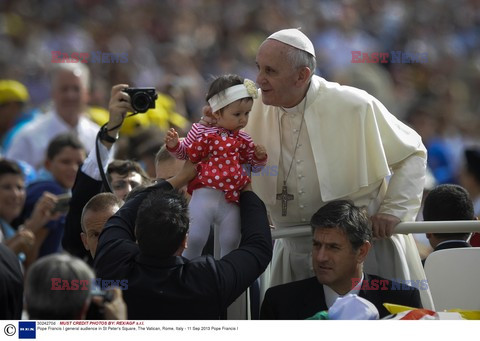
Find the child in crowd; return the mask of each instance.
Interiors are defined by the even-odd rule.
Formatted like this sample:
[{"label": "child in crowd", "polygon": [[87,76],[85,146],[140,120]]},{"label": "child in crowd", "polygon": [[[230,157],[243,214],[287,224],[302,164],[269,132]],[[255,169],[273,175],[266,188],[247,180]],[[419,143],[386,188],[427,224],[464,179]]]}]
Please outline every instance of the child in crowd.
[{"label": "child in crowd", "polygon": [[201,255],[202,250],[208,239],[211,224],[218,226],[221,258],[237,247],[240,240],[240,212],[238,204],[241,190],[251,181],[244,168],[257,172],[265,166],[267,159],[266,149],[260,145],[255,146],[250,136],[241,130],[245,127],[248,121],[248,116],[253,104],[253,99],[257,97],[257,89],[253,81],[234,75],[223,75],[213,81],[209,89],[206,99],[212,109],[213,116],[217,121],[216,126],[210,127],[197,123],[193,125],[186,138],[179,142],[179,135],[173,128],[169,130],[165,139],[167,149],[179,159],[189,159],[197,165],[198,176],[189,184],[189,192],[192,191],[192,197],[189,205],[190,217],[190,224],[188,242],[188,247],[182,255],[190,259]]}]

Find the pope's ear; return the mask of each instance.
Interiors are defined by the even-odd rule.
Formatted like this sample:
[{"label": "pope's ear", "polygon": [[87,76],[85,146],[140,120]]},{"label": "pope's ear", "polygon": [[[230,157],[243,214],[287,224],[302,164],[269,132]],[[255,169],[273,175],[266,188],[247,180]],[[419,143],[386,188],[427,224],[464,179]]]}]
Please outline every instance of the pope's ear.
[{"label": "pope's ear", "polygon": [[312,72],[309,67],[303,67],[301,68],[300,68],[298,76],[298,80],[297,80],[300,86],[301,85],[307,83],[310,78]]}]

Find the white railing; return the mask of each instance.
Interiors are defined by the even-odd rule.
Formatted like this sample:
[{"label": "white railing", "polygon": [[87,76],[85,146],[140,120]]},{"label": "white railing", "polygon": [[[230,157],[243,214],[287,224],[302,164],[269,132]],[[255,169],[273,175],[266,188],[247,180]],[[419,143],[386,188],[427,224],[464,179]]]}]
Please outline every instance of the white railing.
[{"label": "white railing", "polygon": [[[403,222],[397,225],[394,232],[399,234],[420,233],[439,233],[480,232],[480,220],[476,221],[432,221],[424,222],[426,221],[416,222]],[[293,226],[288,228],[276,229],[272,229],[272,238],[276,239],[288,237],[299,237],[311,235],[311,226]]]}]

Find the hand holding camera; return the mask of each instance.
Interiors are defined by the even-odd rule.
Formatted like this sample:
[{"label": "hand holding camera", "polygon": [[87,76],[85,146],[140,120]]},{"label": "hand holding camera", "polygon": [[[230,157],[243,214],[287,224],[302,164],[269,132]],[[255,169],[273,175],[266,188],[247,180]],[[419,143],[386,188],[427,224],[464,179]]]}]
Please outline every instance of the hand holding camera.
[{"label": "hand holding camera", "polygon": [[[158,97],[155,91],[155,88],[150,87],[148,88],[131,88],[126,84],[119,84],[112,87],[109,105],[109,120],[106,127],[106,133],[114,140],[116,139],[119,131],[128,112],[144,113],[150,109],[155,107],[155,102]],[[103,143],[109,148],[113,142],[104,140]]]}]

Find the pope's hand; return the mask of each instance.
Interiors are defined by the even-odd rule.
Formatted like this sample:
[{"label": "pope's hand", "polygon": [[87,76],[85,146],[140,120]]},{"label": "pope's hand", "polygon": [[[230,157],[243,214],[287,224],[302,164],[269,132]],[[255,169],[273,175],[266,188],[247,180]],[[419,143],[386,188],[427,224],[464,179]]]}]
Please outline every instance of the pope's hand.
[{"label": "pope's hand", "polygon": [[373,238],[388,238],[392,236],[394,232],[396,226],[401,222],[399,218],[395,216],[388,214],[383,213],[379,213],[374,215],[370,218],[372,224]]}]

